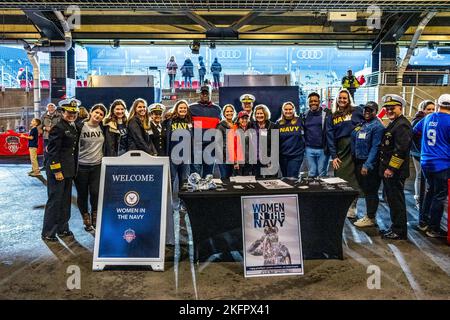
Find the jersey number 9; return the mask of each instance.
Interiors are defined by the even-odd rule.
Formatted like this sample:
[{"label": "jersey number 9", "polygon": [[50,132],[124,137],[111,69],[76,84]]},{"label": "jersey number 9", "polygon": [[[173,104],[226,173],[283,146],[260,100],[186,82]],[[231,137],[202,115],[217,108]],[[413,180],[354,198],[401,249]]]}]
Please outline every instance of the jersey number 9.
[{"label": "jersey number 9", "polygon": [[427,144],[430,146],[434,146],[436,143],[436,130],[434,129],[429,129],[427,132],[427,139],[428,137]]}]

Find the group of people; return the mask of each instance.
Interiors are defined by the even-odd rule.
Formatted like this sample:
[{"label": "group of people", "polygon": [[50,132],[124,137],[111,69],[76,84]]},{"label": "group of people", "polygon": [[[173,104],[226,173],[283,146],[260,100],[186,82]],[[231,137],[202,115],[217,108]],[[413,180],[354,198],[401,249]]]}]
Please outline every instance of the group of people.
[{"label": "group of people", "polygon": [[[194,77],[194,65],[191,59],[187,58],[184,62],[180,69],[182,77],[184,80],[184,88],[192,88],[192,80]],[[174,89],[174,85],[177,73],[178,67],[174,56],[172,56],[166,66],[167,71],[169,78],[169,84],[171,89]],[[220,75],[222,71],[222,67],[218,60],[217,56],[209,69],[213,77],[213,84],[212,82],[214,88],[219,88],[220,84]],[[199,56],[198,60],[198,64],[197,68],[199,77],[199,82],[201,86],[205,83],[205,78],[207,71],[203,57]]]},{"label": "group of people", "polygon": [[[272,123],[270,109],[264,104],[255,104],[256,98],[251,94],[242,94],[240,112],[231,103],[220,107],[211,101],[211,86],[202,86],[198,102],[190,104],[185,100],[179,100],[169,111],[160,102],[149,105],[143,98],[136,99],[129,110],[123,100],[115,100],[107,109],[102,103],[91,106],[88,119],[81,122],[76,121],[81,102],[75,99],[60,101],[62,113],[56,124],[52,124],[51,110],[47,111],[42,127],[52,126],[45,140],[49,199],[46,206],[42,236],[44,240],[53,241],[72,234],[69,228],[71,185],[74,180],[78,195],[78,205],[87,231],[95,230],[101,161],[104,156],[119,156],[130,150],[141,150],[153,156],[170,156],[171,184],[180,186],[190,173],[197,173],[204,177],[214,173],[215,164],[219,167],[220,176],[225,179],[235,175],[298,178],[302,164],[305,159],[310,177],[327,176],[330,159],[336,176],[344,179],[365,197],[367,213],[353,223],[358,227],[374,226],[379,200],[378,191],[382,181],[393,224],[382,236],[387,239],[405,239],[407,235],[404,188],[405,180],[409,175],[409,158],[414,136],[421,135],[420,163],[427,186],[420,215],[420,228],[430,236],[437,237],[446,193],[446,182],[450,175],[450,95],[442,95],[438,101],[439,111],[426,116],[413,127],[403,114],[406,103],[402,97],[392,94],[382,97],[383,105],[390,123],[386,128],[377,116],[379,107],[375,101],[356,107],[350,93],[346,88],[339,91],[331,110],[321,107],[319,94],[314,92],[308,95],[308,111],[298,115],[294,103],[286,102],[281,105],[281,117]],[[206,138],[210,129],[215,129],[208,139],[196,138],[196,131]],[[349,210],[348,218],[355,218],[355,206]],[[206,156],[212,144],[211,160]],[[186,141],[190,143],[188,149],[184,148]]]}]

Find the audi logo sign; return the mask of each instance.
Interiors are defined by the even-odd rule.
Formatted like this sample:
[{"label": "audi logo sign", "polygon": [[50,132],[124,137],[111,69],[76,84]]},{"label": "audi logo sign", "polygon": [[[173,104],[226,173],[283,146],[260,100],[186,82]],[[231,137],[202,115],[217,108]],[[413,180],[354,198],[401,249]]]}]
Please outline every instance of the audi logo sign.
[{"label": "audi logo sign", "polygon": [[239,50],[218,50],[217,53],[217,58],[222,59],[239,59],[242,55],[241,51]]},{"label": "audi logo sign", "polygon": [[322,58],[323,56],[323,50],[313,49],[307,50],[301,49],[297,51],[297,58],[303,60],[318,60]]}]

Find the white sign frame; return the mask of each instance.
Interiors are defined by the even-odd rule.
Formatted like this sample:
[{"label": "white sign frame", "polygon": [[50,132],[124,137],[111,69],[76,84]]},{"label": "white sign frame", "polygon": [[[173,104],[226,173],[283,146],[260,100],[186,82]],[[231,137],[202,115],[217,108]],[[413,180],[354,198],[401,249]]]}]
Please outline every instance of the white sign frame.
[{"label": "white sign frame", "polygon": [[[242,230],[243,247],[244,267],[244,275],[246,278],[248,277],[281,276],[302,275],[304,274],[304,263],[302,246],[301,235],[300,220],[298,200],[298,194],[283,194],[281,195],[271,195],[249,196],[241,196]],[[299,258],[299,264],[301,264],[301,271],[285,272],[291,268],[285,268],[281,271],[271,270],[269,273],[270,268],[270,264],[266,270],[261,265],[261,272],[257,273],[249,273],[247,270],[248,263],[247,252],[248,244],[252,242],[248,240],[251,237],[246,237],[246,217],[250,214],[245,214],[245,201],[248,199],[267,199],[268,202],[271,199],[279,199],[281,198],[295,198],[295,206],[297,225],[295,239],[296,244],[298,240]],[[295,264],[290,263],[294,266]]]},{"label": "white sign frame", "polygon": [[[166,225],[170,225],[166,219],[171,219],[172,211],[170,173],[170,162],[169,157],[157,157],[151,156],[143,151],[133,150],[126,153],[118,157],[104,157],[102,160],[100,182],[96,229],[93,259],[93,271],[102,271],[107,266],[150,266],[153,271],[164,271],[166,236]],[[109,258],[99,257],[99,252],[103,205],[103,199],[105,188],[105,174],[107,166],[118,166],[143,166],[156,165],[163,166],[163,179],[162,183],[161,202],[160,240],[159,258]]]}]

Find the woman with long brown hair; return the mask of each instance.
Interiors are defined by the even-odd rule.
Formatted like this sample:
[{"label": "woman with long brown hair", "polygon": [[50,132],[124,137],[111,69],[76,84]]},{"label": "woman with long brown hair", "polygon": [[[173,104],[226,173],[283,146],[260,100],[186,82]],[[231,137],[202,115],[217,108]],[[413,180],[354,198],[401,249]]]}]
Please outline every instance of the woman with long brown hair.
[{"label": "woman with long brown hair", "polygon": [[150,121],[147,109],[147,102],[141,98],[137,98],[132,105],[128,122],[128,150],[140,150],[145,152],[151,155],[157,155],[157,151],[152,142],[148,133],[148,130],[150,130]]},{"label": "woman with long brown hair", "polygon": [[[351,134],[355,127],[364,120],[363,111],[361,107],[353,105],[353,100],[349,91],[345,89],[341,89],[333,103],[333,113],[328,122],[327,127],[327,141],[332,159],[332,164],[335,171],[335,176],[339,177],[347,181],[356,190],[360,189],[355,176],[355,166],[352,158],[351,147]],[[356,218],[356,203],[354,203],[351,208],[348,214],[348,218]]]},{"label": "woman with long brown hair", "polygon": [[110,106],[109,111],[103,122],[105,130],[105,156],[119,156],[123,154],[128,151],[127,130],[127,112],[126,105],[124,101],[120,99],[116,99]]}]

